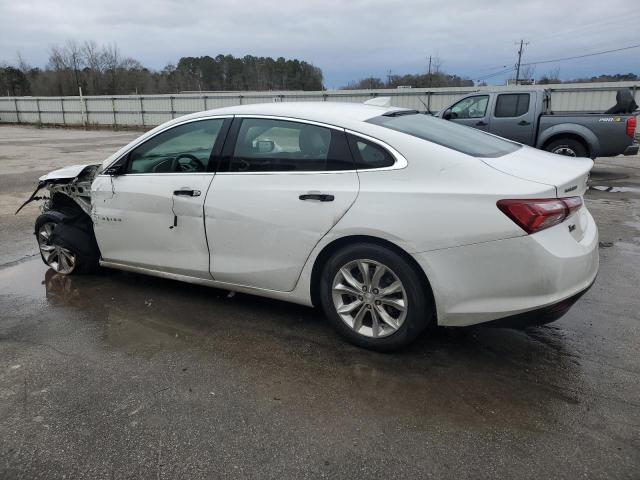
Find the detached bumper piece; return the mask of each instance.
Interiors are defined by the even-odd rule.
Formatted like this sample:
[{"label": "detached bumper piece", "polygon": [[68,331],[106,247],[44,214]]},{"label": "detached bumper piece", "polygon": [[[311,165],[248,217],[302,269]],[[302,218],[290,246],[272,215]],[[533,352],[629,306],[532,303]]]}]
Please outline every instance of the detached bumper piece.
[{"label": "detached bumper piece", "polygon": [[572,296],[557,303],[538,309],[506,317],[481,324],[481,325],[490,327],[520,329],[544,325],[556,321],[565,315],[576,302],[580,298],[592,287],[593,283],[585,289]]}]

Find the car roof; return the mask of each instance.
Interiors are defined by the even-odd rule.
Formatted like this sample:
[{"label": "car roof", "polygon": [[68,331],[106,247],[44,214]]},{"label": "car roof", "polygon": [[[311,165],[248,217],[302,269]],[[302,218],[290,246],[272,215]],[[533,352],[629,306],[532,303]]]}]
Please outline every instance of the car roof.
[{"label": "car roof", "polygon": [[326,123],[345,127],[345,120],[349,123],[354,121],[361,122],[394,111],[407,110],[403,108],[379,106],[345,102],[274,102],[268,103],[250,104],[226,107],[196,113],[190,117],[194,118],[205,117],[213,115],[269,115],[295,118]]}]

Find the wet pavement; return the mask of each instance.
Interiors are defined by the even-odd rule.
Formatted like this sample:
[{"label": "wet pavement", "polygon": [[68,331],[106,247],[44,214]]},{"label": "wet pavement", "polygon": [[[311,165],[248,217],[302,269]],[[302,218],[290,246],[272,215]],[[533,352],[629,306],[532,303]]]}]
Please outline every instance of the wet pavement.
[{"label": "wet pavement", "polygon": [[[0,478],[325,478],[640,478],[640,192],[640,157],[599,160],[591,178],[592,188],[586,201],[600,228],[601,270],[594,286],[559,322],[526,331],[477,327],[433,330],[405,351],[378,355],[344,343],[315,310],[271,300],[116,271],[88,276],[62,277],[45,268],[30,244],[3,242],[4,266],[0,266]],[[17,229],[8,216],[1,218],[3,228]],[[0,189],[0,204],[13,202]],[[34,211],[23,214],[32,223]]]}]

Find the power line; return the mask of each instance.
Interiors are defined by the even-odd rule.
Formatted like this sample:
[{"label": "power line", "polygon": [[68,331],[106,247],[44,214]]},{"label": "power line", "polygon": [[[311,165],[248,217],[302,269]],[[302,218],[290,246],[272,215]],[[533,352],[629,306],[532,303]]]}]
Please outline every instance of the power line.
[{"label": "power line", "polygon": [[[521,67],[541,64],[552,63],[595,56],[614,52],[627,50],[640,47],[639,43],[634,45],[613,49],[581,55],[561,58],[549,60],[545,60],[533,62],[521,63]],[[516,70],[516,67],[510,67],[497,72],[484,75],[477,78],[478,81],[487,79],[505,74],[510,72]],[[494,68],[500,68],[499,66]]]},{"label": "power line", "polygon": [[581,55],[561,58],[550,60],[546,60],[534,62],[523,63],[522,66],[536,65],[541,64],[549,63],[553,63],[570,60],[600,55],[614,52],[627,50],[640,47],[640,44],[636,44],[634,45],[613,49],[597,52]]}]

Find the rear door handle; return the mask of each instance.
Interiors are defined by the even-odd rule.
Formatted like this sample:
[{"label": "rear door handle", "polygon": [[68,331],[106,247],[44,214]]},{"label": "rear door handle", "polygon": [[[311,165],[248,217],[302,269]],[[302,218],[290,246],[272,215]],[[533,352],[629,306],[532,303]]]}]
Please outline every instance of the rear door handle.
[{"label": "rear door handle", "polygon": [[314,193],[309,193],[307,194],[303,194],[299,196],[299,199],[304,201],[309,200],[314,200],[324,202],[329,202],[334,201],[335,196],[330,194]]},{"label": "rear door handle", "polygon": [[519,122],[518,121],[518,125],[523,126],[530,125],[530,122],[523,120]]},{"label": "rear door handle", "polygon": [[476,126],[487,126],[488,124],[483,121],[478,121],[476,124]]},{"label": "rear door handle", "polygon": [[186,196],[197,197],[201,195],[201,193],[199,190],[187,189],[182,189],[178,190],[174,190],[173,195],[178,196]]}]

